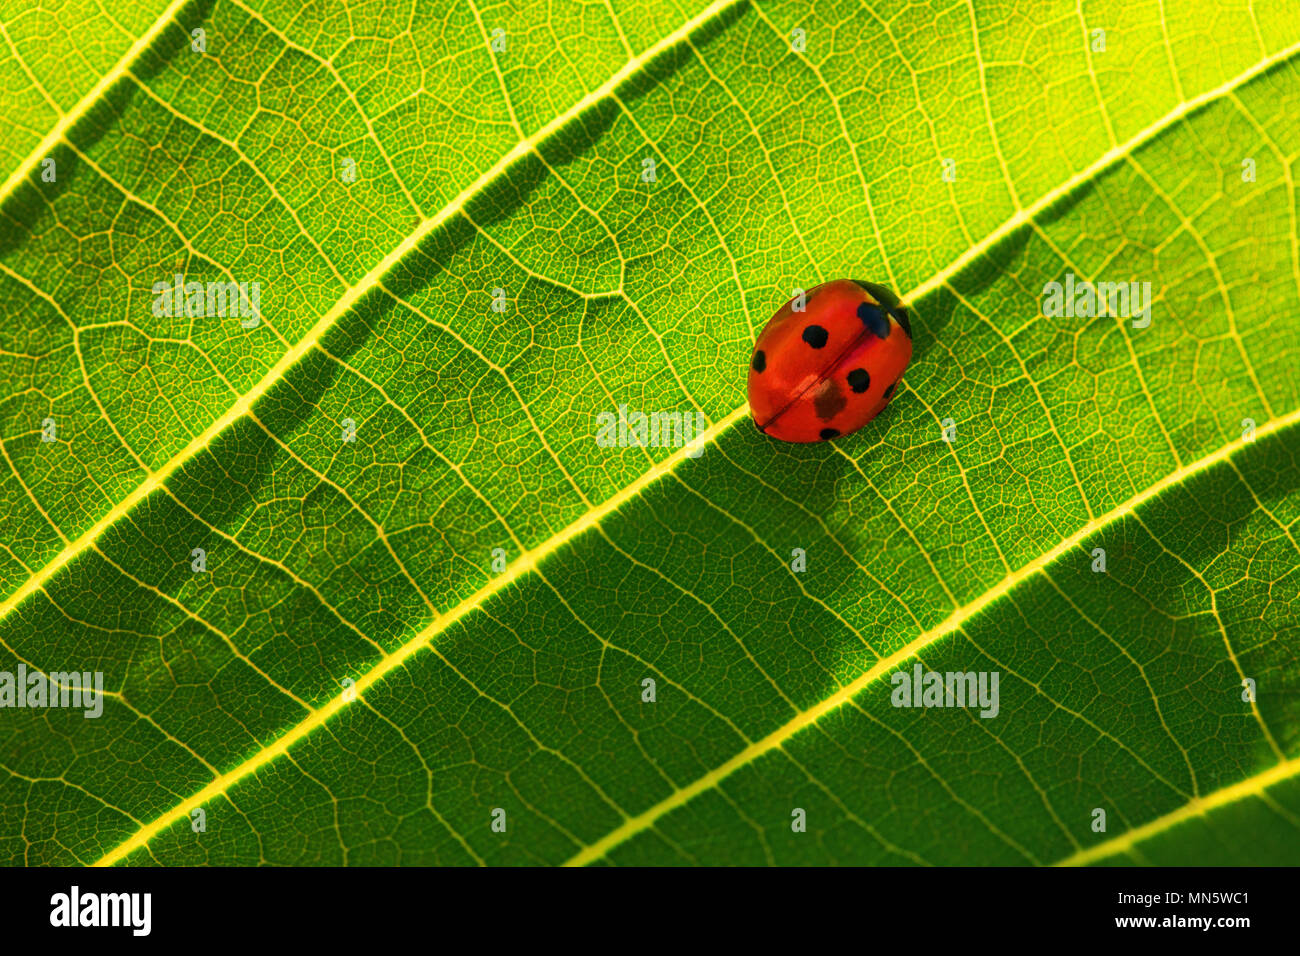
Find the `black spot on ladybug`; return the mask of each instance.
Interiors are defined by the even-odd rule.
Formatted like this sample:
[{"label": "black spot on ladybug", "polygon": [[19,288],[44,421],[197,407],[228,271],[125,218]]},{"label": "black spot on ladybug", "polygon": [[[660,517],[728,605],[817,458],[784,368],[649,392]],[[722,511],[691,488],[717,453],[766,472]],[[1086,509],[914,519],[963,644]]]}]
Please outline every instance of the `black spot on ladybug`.
[{"label": "black spot on ladybug", "polygon": [[765,369],[766,365],[765,354],[763,350],[757,350],[754,354],[751,365],[752,369],[758,373],[762,373]]},{"label": "black spot on ladybug", "polygon": [[828,334],[826,329],[818,325],[810,325],[802,332],[802,339],[813,348],[818,349],[824,347],[828,339]]},{"label": "black spot on ladybug", "polygon": [[864,302],[858,306],[857,315],[862,322],[873,334],[882,339],[887,338],[890,330],[890,325],[884,313],[879,306],[869,304]]},{"label": "black spot on ladybug", "polygon": [[888,401],[894,392],[897,382],[895,382],[889,386],[885,391],[883,397],[884,401]]},{"label": "black spot on ladybug", "polygon": [[892,311],[892,314],[909,339],[912,339],[912,331],[910,325],[910,319],[905,309],[900,306]]},{"label": "black spot on ladybug", "polygon": [[840,432],[836,429],[832,428],[824,428],[819,433],[821,440],[828,440],[839,436]]},{"label": "black spot on ladybug", "polygon": [[870,382],[870,376],[866,369],[861,368],[857,368],[848,373],[847,380],[850,386],[855,393],[863,393],[869,388]]}]

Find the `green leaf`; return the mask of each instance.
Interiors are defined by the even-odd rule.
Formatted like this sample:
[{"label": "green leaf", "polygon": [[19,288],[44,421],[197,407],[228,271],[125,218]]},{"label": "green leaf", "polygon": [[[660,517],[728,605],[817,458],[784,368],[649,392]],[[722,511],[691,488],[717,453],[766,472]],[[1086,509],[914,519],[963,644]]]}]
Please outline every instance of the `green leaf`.
[{"label": "green leaf", "polygon": [[[0,709],[0,859],[27,864],[732,863],[1293,863],[1300,858],[1300,543],[1298,243],[1292,126],[1300,101],[1300,21],[1283,9],[1242,3],[825,7],[796,3],[459,5],[407,11],[222,1],[138,6],[107,30],[29,4],[3,18],[4,149],[0,247],[1,671],[102,672],[103,715],[66,707]],[[783,446],[748,425],[743,371],[757,332],[792,291],[846,275],[897,290],[913,312],[915,358],[887,413],[836,443]],[[704,416],[704,450],[598,446],[597,415],[620,407]],[[1045,315],[1044,287],[1067,276],[1152,286],[1150,326],[1121,316]],[[998,709],[893,707],[894,674],[924,671],[999,674]],[[260,283],[260,318],[156,315],[154,287],[184,280]]]}]

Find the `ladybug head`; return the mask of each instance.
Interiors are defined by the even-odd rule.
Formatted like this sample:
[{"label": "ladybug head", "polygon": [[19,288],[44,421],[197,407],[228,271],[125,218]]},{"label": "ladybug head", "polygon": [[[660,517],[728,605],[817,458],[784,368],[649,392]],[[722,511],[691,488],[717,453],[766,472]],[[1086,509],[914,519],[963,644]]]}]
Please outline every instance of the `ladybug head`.
[{"label": "ladybug head", "polygon": [[894,317],[909,339],[913,338],[912,331],[910,325],[910,319],[905,308],[899,306],[891,310],[890,314]]},{"label": "ladybug head", "polygon": [[912,339],[912,331],[910,325],[910,318],[905,308],[900,305],[898,297],[885,286],[863,280],[851,280],[869,294],[872,300],[882,307],[883,311],[895,319],[908,337]]}]

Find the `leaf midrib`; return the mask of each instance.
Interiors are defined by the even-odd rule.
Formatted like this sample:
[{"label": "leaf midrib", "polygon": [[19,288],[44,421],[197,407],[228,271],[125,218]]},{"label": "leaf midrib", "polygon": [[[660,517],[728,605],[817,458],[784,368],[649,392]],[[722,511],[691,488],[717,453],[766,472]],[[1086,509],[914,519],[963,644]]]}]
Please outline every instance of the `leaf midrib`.
[{"label": "leaf midrib", "polygon": [[[639,69],[741,0],[716,0],[708,8],[638,56],[555,119],[519,143],[404,240],[352,288],[240,399],[198,436],[0,604],[0,621],[62,568],[236,421],[320,341],[326,331],[415,247],[521,159],[615,91]],[[570,863],[590,862],[649,825],[665,813],[707,789],[855,696],[866,684],[951,631],[1090,534],[1192,474],[1230,456],[1240,445],[1229,445],[1175,472],[1006,578],[988,592],[874,667],[831,697],[804,712],[711,773],[634,818],[578,854]],[[910,304],[939,288],[1018,229],[1172,125],[1300,52],[1300,42],[1267,57],[1219,86],[1184,102],[1125,142],[1114,147],[1028,207],[1023,208],[902,299]],[[375,683],[436,635],[573,538],[593,526],[681,462],[683,453],[655,465],[633,483],[513,563],[506,571],[447,614],[443,614],[395,653],[387,656],[356,683],[357,694]],[[210,800],[280,755],[343,707],[341,695],[184,803],[156,819],[98,861],[97,865],[111,865],[149,842],[152,837],[183,815],[185,807]],[[62,139],[95,101],[128,72],[132,63],[157,38],[186,2],[176,0],[130,50],[57,125],[0,189],[0,202],[30,173],[42,154]],[[746,414],[743,406],[709,428],[702,440],[711,441]],[[1267,423],[1258,434],[1285,429],[1300,419],[1299,410]]]}]

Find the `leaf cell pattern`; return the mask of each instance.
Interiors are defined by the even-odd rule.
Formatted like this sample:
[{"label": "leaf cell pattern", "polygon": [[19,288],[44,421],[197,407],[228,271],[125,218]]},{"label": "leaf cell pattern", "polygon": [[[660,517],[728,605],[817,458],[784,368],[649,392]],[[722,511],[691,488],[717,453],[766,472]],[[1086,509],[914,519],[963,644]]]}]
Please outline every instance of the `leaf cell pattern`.
[{"label": "leaf cell pattern", "polygon": [[[1300,862],[1300,487],[1296,145],[1300,19],[1295,3],[789,3],[333,2],[11,3],[0,5],[0,303],[0,670],[103,671],[107,688],[100,719],[57,708],[0,710],[0,859],[18,864],[625,864],[1292,863]],[[839,276],[871,277],[900,292],[911,312],[917,353],[889,411],[854,436],[821,446],[774,445],[746,423],[744,368],[758,329],[791,292]],[[1000,713],[892,707],[890,674],[926,668],[1000,673]],[[1152,284],[1152,322],[1044,315],[1042,290],[1065,276]],[[598,447],[594,416],[619,407],[704,415],[704,450]],[[153,287],[177,274],[199,282],[259,282],[261,321],[155,313]]]}]

